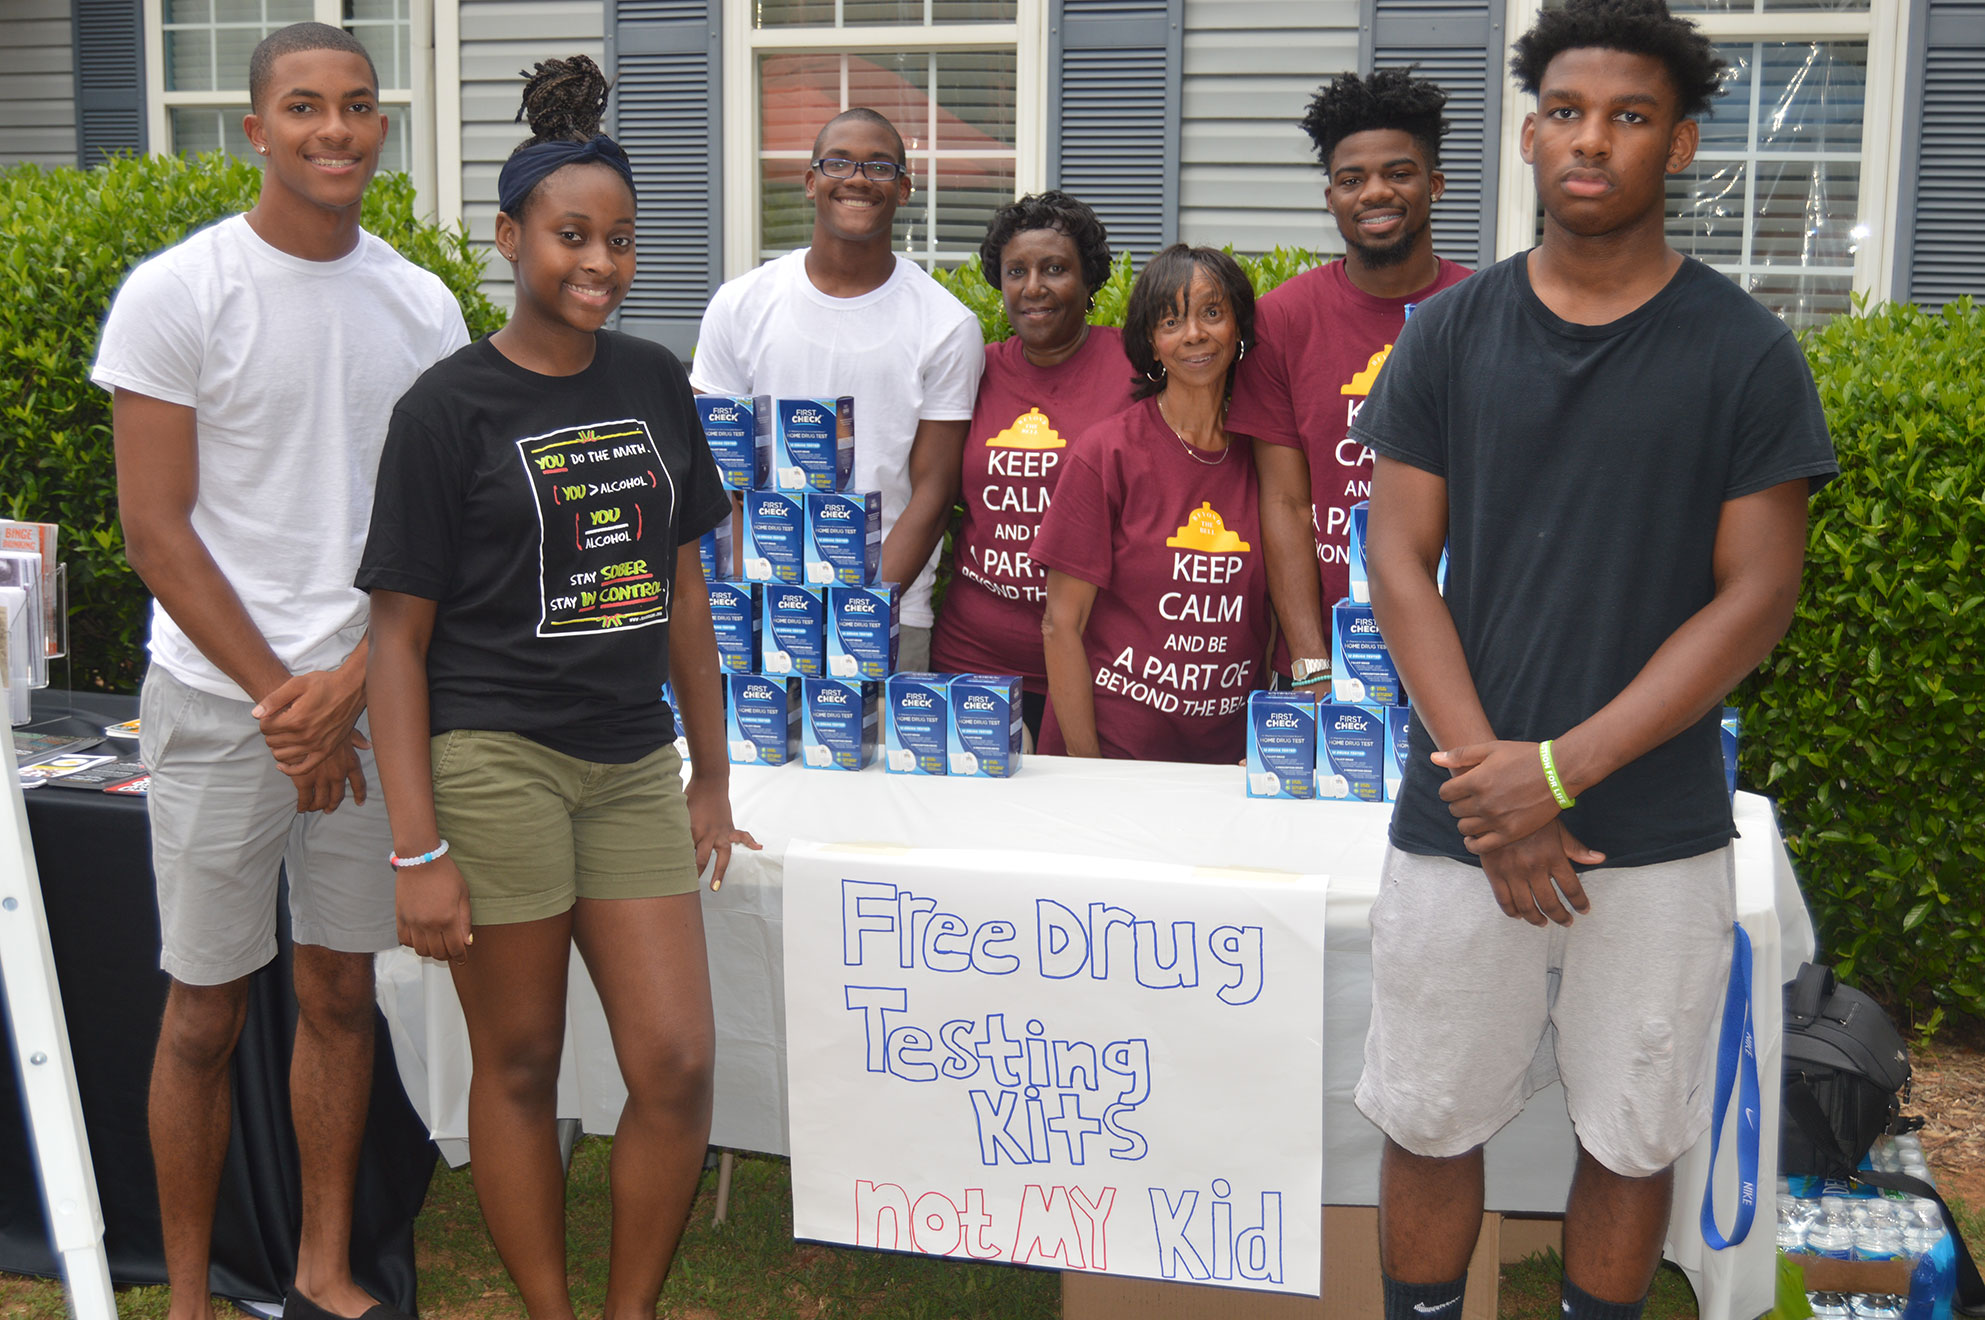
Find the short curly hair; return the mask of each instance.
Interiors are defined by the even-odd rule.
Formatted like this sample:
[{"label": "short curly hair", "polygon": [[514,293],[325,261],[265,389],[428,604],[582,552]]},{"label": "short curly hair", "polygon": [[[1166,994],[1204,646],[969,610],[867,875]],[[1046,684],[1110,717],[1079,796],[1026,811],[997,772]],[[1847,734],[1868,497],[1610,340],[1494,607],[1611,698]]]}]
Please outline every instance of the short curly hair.
[{"label": "short curly hair", "polygon": [[1562,9],[1546,10],[1531,29],[1513,42],[1510,71],[1524,93],[1537,94],[1550,62],[1566,50],[1596,47],[1655,58],[1665,66],[1677,93],[1681,116],[1693,119],[1711,111],[1714,100],[1724,94],[1722,75],[1728,64],[1693,22],[1671,15],[1665,0],[1570,0]]},{"label": "short curly hair", "polygon": [[1035,229],[1053,229],[1072,240],[1080,259],[1083,282],[1092,295],[1110,278],[1112,255],[1106,227],[1089,206],[1060,190],[1050,190],[1029,195],[996,210],[990,220],[979,251],[983,275],[995,289],[1001,286],[1001,255],[1006,245],[1022,232]]},{"label": "short curly hair", "polygon": [[1311,138],[1320,164],[1327,170],[1336,147],[1347,137],[1360,132],[1391,129],[1406,132],[1419,145],[1429,169],[1439,169],[1441,143],[1450,126],[1442,113],[1449,96],[1437,83],[1415,76],[1410,68],[1381,69],[1364,78],[1349,71],[1320,86],[1297,125]]},{"label": "short curly hair", "polygon": [[1255,295],[1249,278],[1232,256],[1217,248],[1174,244],[1153,255],[1139,274],[1127,298],[1122,334],[1123,349],[1138,376],[1132,397],[1140,400],[1158,394],[1164,387],[1164,376],[1153,345],[1157,323],[1175,310],[1183,311],[1194,275],[1203,271],[1221,291],[1238,328],[1236,361],[1228,369],[1228,387],[1230,391],[1240,354],[1255,342]]}]

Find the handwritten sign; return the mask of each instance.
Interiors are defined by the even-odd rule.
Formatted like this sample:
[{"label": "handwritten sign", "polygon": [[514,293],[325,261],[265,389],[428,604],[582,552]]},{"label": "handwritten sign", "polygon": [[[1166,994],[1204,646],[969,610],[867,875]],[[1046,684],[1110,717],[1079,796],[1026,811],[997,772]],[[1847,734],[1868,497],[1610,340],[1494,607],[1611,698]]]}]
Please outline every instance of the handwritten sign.
[{"label": "handwritten sign", "polygon": [[1316,1295],[1320,1286],[1324,882],[1318,877],[1222,872],[1074,857],[911,850],[880,852],[795,845],[785,860],[785,967],[795,1231],[802,1238],[931,1254]]}]

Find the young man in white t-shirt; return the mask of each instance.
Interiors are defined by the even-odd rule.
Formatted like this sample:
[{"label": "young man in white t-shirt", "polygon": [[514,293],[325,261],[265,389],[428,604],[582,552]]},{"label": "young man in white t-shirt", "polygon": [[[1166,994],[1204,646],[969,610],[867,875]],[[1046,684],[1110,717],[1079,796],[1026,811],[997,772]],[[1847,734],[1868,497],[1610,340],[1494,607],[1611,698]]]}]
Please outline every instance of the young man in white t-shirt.
[{"label": "young man in white t-shirt", "polygon": [[121,515],[129,560],[155,597],[150,668],[141,699],[141,752],[152,774],[149,803],[168,995],[151,1081],[149,1116],[174,1320],[208,1318],[210,1237],[230,1122],[229,1062],[244,1019],[249,975],[274,957],[278,865],[288,864],[298,1012],[290,1086],[303,1193],[297,1273],[284,1308],[291,1320],[401,1316],[353,1282],[349,1250],[354,1180],[371,1087],[374,952],[397,944],[384,800],[368,793],[369,745],[364,732],[367,602],[352,581],[367,529],[377,460],[393,403],[428,366],[468,341],[459,307],[444,285],[359,228],[361,202],[387,131],[372,63],[361,45],[339,28],[301,23],[270,35],[252,55],[246,136],[267,162],[257,203],[140,265],[120,291],[107,320],[93,379],[111,392]]},{"label": "young man in white t-shirt", "polygon": [[940,542],[957,497],[963,449],[985,357],[977,319],[918,265],[892,251],[893,216],[913,191],[903,141],[886,117],[857,107],[830,120],[816,139],[804,189],[816,212],[811,244],[726,283],[711,301],[702,321],[691,376],[699,393],[787,397],[854,396],[856,452],[853,488],[881,492],[884,536],[878,579],[903,585],[900,669],[927,669],[932,624],[931,589]]}]

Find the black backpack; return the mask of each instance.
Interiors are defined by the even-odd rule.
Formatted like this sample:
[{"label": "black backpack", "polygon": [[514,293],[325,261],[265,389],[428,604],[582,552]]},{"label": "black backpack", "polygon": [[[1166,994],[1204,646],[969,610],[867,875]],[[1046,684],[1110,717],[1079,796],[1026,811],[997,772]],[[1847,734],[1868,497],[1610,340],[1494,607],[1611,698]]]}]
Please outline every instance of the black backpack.
[{"label": "black backpack", "polygon": [[1985,1315],[1985,1286],[1948,1206],[1931,1184],[1905,1174],[1858,1170],[1859,1163],[1881,1134],[1899,1135],[1921,1128],[1923,1119],[1902,1116],[1901,1107],[1909,1099],[1911,1071],[1907,1046],[1884,1011],[1866,994],[1838,984],[1831,969],[1806,963],[1785,987],[1780,1172],[1844,1179],[1934,1200],[1939,1205],[1954,1247],[1957,1269],[1955,1308],[1966,1315]]}]

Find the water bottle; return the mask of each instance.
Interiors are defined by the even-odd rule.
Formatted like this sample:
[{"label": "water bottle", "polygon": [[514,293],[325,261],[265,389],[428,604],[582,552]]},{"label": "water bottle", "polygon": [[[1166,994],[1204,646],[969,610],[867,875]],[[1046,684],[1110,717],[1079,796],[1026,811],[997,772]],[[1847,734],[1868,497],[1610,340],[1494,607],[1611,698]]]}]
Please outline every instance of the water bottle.
[{"label": "water bottle", "polygon": [[1873,1212],[1855,1230],[1853,1244],[1853,1258],[1859,1260],[1891,1260],[1903,1257],[1903,1235],[1899,1224],[1890,1216]]},{"label": "water bottle", "polygon": [[1887,1294],[1854,1294],[1848,1299],[1851,1320],[1901,1320],[1903,1309],[1903,1299]]},{"label": "water bottle", "polygon": [[1852,1258],[1855,1239],[1855,1229],[1850,1217],[1850,1203],[1844,1198],[1830,1196],[1822,1199],[1820,1217],[1807,1232],[1807,1247],[1810,1253],[1824,1258],[1844,1260]]},{"label": "water bottle", "polygon": [[1904,1312],[1904,1320],[1951,1320],[1956,1278],[1955,1250],[1936,1201],[1913,1197],[1904,1216],[1905,1250],[1915,1262],[1909,1295]]},{"label": "water bottle", "polygon": [[1791,1197],[1781,1197],[1777,1203],[1777,1245],[1780,1252],[1790,1255],[1806,1254],[1807,1223],[1800,1215],[1801,1204]]},{"label": "water bottle", "polygon": [[1814,1320],[1851,1320],[1850,1306],[1846,1295],[1834,1292],[1816,1292],[1807,1294],[1809,1304],[1814,1314]]}]

